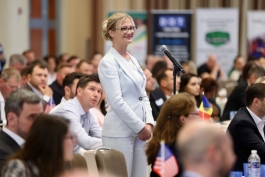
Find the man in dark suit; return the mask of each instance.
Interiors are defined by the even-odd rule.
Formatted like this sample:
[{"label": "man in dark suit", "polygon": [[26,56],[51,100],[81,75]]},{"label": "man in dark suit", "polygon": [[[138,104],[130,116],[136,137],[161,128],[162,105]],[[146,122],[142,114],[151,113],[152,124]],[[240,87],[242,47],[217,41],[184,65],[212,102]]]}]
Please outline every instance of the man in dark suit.
[{"label": "man in dark suit", "polygon": [[222,120],[230,120],[230,112],[233,111],[238,111],[241,107],[245,107],[245,91],[248,85],[250,85],[254,83],[256,79],[262,76],[265,76],[265,72],[264,68],[254,63],[250,63],[251,66],[247,66],[249,65],[248,63],[245,67],[248,69],[246,71],[242,71],[246,73],[246,78],[243,78],[232,92],[228,99],[227,103],[226,103],[222,117]]},{"label": "man in dark suit", "polygon": [[67,74],[74,72],[74,68],[71,64],[67,63],[61,63],[57,68],[56,80],[50,85],[51,90],[52,88],[53,94],[53,98],[56,105],[60,104],[61,100],[64,95],[64,93],[62,85],[63,80]]},{"label": "man in dark suit", "polygon": [[39,96],[42,100],[43,108],[45,109],[47,104],[50,100],[53,95],[53,91],[52,90],[47,84],[47,78],[48,72],[46,63],[38,60],[36,61],[35,61],[29,65],[27,79],[28,80],[26,84],[21,87],[22,88],[29,90],[33,92]]},{"label": "man in dark suit", "polygon": [[182,128],[178,134],[177,141],[177,147],[181,156],[181,161],[184,168],[184,172],[181,177],[227,177],[234,164],[236,157],[233,151],[233,146],[231,138],[229,134],[225,134],[222,130],[214,125],[203,122],[191,122],[186,125]]},{"label": "man in dark suit", "polygon": [[265,83],[257,83],[250,86],[246,89],[246,107],[241,108],[236,114],[232,120],[228,128],[234,142],[234,150],[237,157],[236,163],[234,167],[233,171],[243,171],[243,163],[248,163],[248,158],[251,153],[251,150],[257,150],[258,155],[259,155],[261,160],[261,164],[265,164],[265,143],[264,132],[263,127],[264,129],[265,103]]},{"label": "man in dark suit", "polygon": [[31,127],[37,116],[43,112],[43,108],[41,103],[41,99],[34,93],[30,91],[23,89],[18,89],[9,95],[6,99],[5,105],[5,109],[7,124],[0,132],[0,169],[1,169],[7,157],[12,154],[19,150],[23,145],[26,137]]},{"label": "man in dark suit", "polygon": [[[165,101],[172,96],[173,92],[174,77],[173,76],[173,70],[167,68],[162,70],[158,73],[158,74],[156,78],[159,85],[159,88],[157,88],[153,91],[150,94],[150,104],[152,109],[152,113],[154,118],[154,120],[156,120]],[[178,76],[176,79],[176,89],[177,91],[179,90],[180,80]]]}]

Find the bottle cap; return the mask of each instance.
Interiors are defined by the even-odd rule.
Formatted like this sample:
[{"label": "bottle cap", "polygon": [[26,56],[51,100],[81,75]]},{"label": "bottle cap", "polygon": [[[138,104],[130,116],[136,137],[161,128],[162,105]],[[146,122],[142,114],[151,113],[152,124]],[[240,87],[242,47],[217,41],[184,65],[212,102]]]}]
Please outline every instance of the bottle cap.
[{"label": "bottle cap", "polygon": [[253,154],[257,154],[257,150],[251,150],[252,155]]}]

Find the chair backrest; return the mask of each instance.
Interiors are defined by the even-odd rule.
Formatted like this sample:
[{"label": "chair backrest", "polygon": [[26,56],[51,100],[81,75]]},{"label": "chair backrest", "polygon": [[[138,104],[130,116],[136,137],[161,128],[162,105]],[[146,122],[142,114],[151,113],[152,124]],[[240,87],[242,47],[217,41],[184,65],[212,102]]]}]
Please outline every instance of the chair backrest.
[{"label": "chair backrest", "polygon": [[95,177],[99,177],[97,165],[96,163],[94,150],[90,150],[86,151],[82,154],[86,160],[86,161],[88,168],[88,173],[89,175],[87,176]]},{"label": "chair backrest", "polygon": [[[98,169],[100,173],[104,176],[127,177],[128,177],[128,175],[125,158],[123,154],[119,151],[113,149],[99,148],[95,150],[95,157]],[[104,150],[106,151],[102,151],[102,149]]]},{"label": "chair backrest", "polygon": [[87,165],[86,160],[82,155],[78,154],[74,154],[74,159],[73,157],[72,163],[74,168],[82,168],[85,169],[83,168],[87,169],[88,168]]}]

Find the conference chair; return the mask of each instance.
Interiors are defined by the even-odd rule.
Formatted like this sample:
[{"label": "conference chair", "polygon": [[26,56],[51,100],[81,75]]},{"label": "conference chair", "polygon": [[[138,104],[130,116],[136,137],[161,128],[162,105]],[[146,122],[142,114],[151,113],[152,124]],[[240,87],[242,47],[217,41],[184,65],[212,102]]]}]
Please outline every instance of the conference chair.
[{"label": "conference chair", "polygon": [[75,169],[77,168],[88,169],[87,165],[86,160],[82,155],[78,154],[74,154],[74,157],[72,161],[73,168]]},{"label": "conference chair", "polygon": [[125,158],[123,154],[119,151],[112,149],[104,147],[100,148],[98,148],[94,151],[95,153],[96,164],[100,174],[105,177],[109,176],[122,177],[128,177],[128,175]]},{"label": "conference chair", "polygon": [[84,152],[83,151],[82,155],[85,159],[87,164],[89,177],[91,176],[92,177],[99,177],[99,175],[97,165],[96,163],[94,150],[89,150]]}]

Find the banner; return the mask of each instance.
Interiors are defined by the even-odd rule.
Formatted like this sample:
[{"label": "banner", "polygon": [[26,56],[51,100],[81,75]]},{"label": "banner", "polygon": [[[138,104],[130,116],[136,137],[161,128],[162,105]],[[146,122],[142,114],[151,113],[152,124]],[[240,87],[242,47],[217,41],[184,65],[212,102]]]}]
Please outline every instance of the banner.
[{"label": "banner", "polygon": [[[147,55],[147,13],[145,12],[138,12],[128,11],[130,12],[125,12],[133,18],[134,22],[137,27],[137,29],[134,33],[133,39],[132,43],[128,45],[128,51],[131,55],[135,57],[140,65],[145,65],[145,62]],[[106,41],[105,44],[105,53],[108,52],[108,51],[112,45],[112,42],[110,41]],[[108,15],[108,17],[115,13],[117,12],[109,12]]]},{"label": "banner", "polygon": [[216,55],[219,63],[222,68],[227,74],[233,65],[233,61],[238,54],[238,10],[239,9],[232,8],[228,9],[197,9],[196,12],[196,60],[197,66],[204,64],[207,60],[210,54],[214,54]]},{"label": "banner", "polygon": [[161,56],[165,55],[160,50],[161,45],[166,45],[168,49],[175,58],[180,61],[186,61],[191,59],[191,46],[190,48],[191,42],[191,11],[176,11],[156,10],[151,10],[152,18],[152,33],[148,36],[151,37],[151,51],[153,55],[157,55]]},{"label": "banner", "polygon": [[265,26],[265,12],[263,11],[249,11],[248,14],[248,53],[252,58],[256,58],[265,57],[265,30],[264,32]]}]

